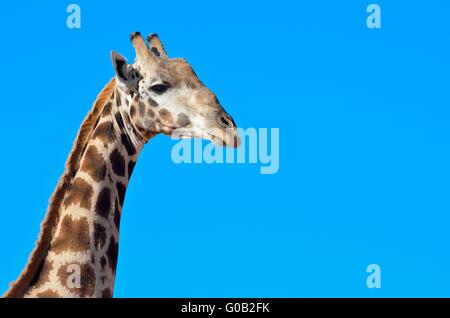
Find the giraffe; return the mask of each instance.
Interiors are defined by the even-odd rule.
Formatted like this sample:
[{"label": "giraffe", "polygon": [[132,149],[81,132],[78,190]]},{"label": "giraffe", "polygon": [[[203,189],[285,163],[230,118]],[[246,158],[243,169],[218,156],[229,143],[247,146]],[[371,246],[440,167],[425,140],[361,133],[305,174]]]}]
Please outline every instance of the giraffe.
[{"label": "giraffe", "polygon": [[140,153],[147,142],[158,134],[173,135],[176,131],[179,138],[204,138],[223,146],[239,147],[240,141],[235,122],[221,105],[214,93],[202,83],[186,60],[178,58],[170,59],[156,33],[149,35],[146,42],[139,32],[133,32],[130,38],[136,54],[133,65],[117,52],[110,52],[115,75],[99,94],[92,108],[82,123],[66,163],[64,171],[51,197],[38,240],[26,266],[17,280],[11,286],[3,297],[96,297],[112,297],[118,256],[119,226],[127,186]]}]

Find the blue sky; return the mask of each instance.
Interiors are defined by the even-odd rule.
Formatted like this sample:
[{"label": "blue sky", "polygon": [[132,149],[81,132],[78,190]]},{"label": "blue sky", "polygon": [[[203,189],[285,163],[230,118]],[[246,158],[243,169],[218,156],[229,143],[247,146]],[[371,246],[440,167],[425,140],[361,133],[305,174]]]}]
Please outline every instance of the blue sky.
[{"label": "blue sky", "polygon": [[[66,28],[66,2],[3,3],[0,18],[2,74],[1,81],[3,113],[1,129],[3,148],[0,164],[4,167],[0,198],[4,207],[0,227],[0,292],[7,289],[7,283],[16,279],[34,245],[49,198],[57,182],[79,126],[99,91],[114,74],[108,54],[114,49],[132,61],[134,53],[128,38],[131,31],[158,32],[170,56],[187,58],[205,84],[213,90],[240,127],[280,128],[280,171],[275,175],[261,175],[256,164],[173,164],[170,153],[175,141],[160,135],[147,144],[135,169],[124,205],[115,297],[343,297],[450,296],[449,212],[450,170],[449,26],[447,21],[450,4],[446,1],[375,1],[382,9],[382,30],[371,30],[366,27],[368,1],[228,1],[217,2],[182,1],[127,1],[80,1],[82,25],[80,30]],[[382,288],[366,288],[366,266],[373,263],[381,265]]]}]

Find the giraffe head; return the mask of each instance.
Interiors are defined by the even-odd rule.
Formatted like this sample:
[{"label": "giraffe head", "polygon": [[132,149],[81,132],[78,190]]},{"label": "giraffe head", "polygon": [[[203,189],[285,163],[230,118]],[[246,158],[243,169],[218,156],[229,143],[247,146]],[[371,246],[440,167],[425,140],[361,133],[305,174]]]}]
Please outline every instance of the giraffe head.
[{"label": "giraffe head", "polygon": [[143,136],[155,133],[162,133],[180,138],[206,138],[219,145],[238,147],[240,142],[235,123],[231,117],[222,106],[214,93],[199,80],[192,68],[184,59],[178,58],[170,59],[156,34],[151,34],[147,39],[148,45],[138,31],[131,35],[131,40],[136,52],[136,58],[134,64],[128,64],[125,58],[113,51],[111,55],[117,79],[119,90],[127,95],[125,110],[128,114],[132,124]]}]

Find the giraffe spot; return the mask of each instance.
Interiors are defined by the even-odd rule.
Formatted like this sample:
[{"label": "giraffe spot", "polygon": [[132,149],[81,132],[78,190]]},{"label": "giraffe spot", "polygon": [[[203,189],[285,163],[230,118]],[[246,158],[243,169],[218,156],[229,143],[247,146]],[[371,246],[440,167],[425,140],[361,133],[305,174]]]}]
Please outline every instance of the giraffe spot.
[{"label": "giraffe spot", "polygon": [[180,127],[184,127],[190,124],[191,122],[189,118],[186,114],[182,113],[179,113],[177,117],[177,123]]},{"label": "giraffe spot", "polygon": [[54,240],[51,245],[51,250],[56,253],[59,253],[67,250],[74,251],[85,251],[90,249],[90,234],[88,221],[84,217],[77,220],[73,220],[71,216],[64,216],[63,220],[62,218],[59,234]]},{"label": "giraffe spot", "polygon": [[82,208],[86,208],[84,209],[90,210],[91,206],[91,199],[93,195],[93,190],[91,186],[87,182],[80,178],[76,178],[73,182],[67,195],[64,201],[64,207],[68,208],[67,207],[71,205],[78,204]]},{"label": "giraffe spot", "polygon": [[124,158],[117,149],[115,149],[111,152],[110,156],[110,160],[114,173],[119,176],[124,176],[125,174],[125,160]]},{"label": "giraffe spot", "polygon": [[104,107],[102,113],[102,117],[107,117],[110,113],[111,115],[111,104],[108,102]]},{"label": "giraffe spot", "polygon": [[114,217],[114,223],[116,227],[117,230],[119,230],[120,224],[120,220],[121,216],[120,209],[117,199],[117,197],[115,202]]},{"label": "giraffe spot", "polygon": [[[94,271],[89,264],[67,264],[60,267],[57,273],[60,283],[63,286],[73,293],[80,297],[84,298],[93,296],[95,287],[96,280],[96,276]],[[73,265],[79,265],[79,272],[73,269]],[[79,287],[77,284],[78,278],[80,283]],[[79,277],[76,275],[79,274]]]},{"label": "giraffe spot", "polygon": [[116,182],[116,185],[118,197],[120,204],[120,206],[124,206],[123,205],[125,194],[126,188],[124,184],[120,182]]},{"label": "giraffe spot", "polygon": [[147,111],[147,115],[152,118],[156,117],[155,116],[155,112],[151,109],[149,108]]},{"label": "giraffe spot", "polygon": [[128,163],[128,178],[130,178],[134,170],[134,168],[136,164],[136,162],[132,160],[131,159]]},{"label": "giraffe spot", "polygon": [[93,135],[92,134],[93,139],[100,139],[104,144],[106,146],[110,143],[114,141],[114,130],[113,126],[111,122],[104,122],[96,127],[94,130]]},{"label": "giraffe spot", "polygon": [[159,105],[156,101],[149,97],[147,100],[147,102],[148,102],[150,106],[154,107],[158,107]]},{"label": "giraffe spot", "polygon": [[104,269],[107,263],[107,261],[105,257],[106,256],[102,256],[100,260],[100,264],[102,268],[103,269]]},{"label": "giraffe spot", "polygon": [[106,242],[106,231],[105,227],[97,223],[95,223],[94,226],[94,243],[96,248],[98,249],[103,248]]},{"label": "giraffe spot", "polygon": [[121,135],[121,141],[124,146],[126,149],[129,156],[131,156],[135,154],[136,153],[136,149],[135,148],[132,144],[128,136],[123,133]]},{"label": "giraffe spot", "polygon": [[133,119],[135,117],[136,113],[136,109],[134,105],[133,104],[130,108],[130,115]]},{"label": "giraffe spot", "polygon": [[170,112],[166,109],[161,109],[158,113],[161,119],[167,123],[171,123],[173,122],[173,118]]},{"label": "giraffe spot", "polygon": [[118,252],[118,245],[115,240],[113,236],[110,237],[110,238],[108,247],[106,251],[106,257],[107,255],[109,265],[113,273],[117,272],[116,271],[117,262]]},{"label": "giraffe spot", "polygon": [[124,130],[124,123],[121,115],[120,112],[117,112],[115,115],[116,121],[118,125],[121,130]]},{"label": "giraffe spot", "polygon": [[95,181],[99,182],[105,179],[106,173],[106,164],[102,155],[98,151],[96,147],[91,145],[88,148],[86,152],[81,166],[81,170],[89,174]]},{"label": "giraffe spot", "polygon": [[49,289],[47,290],[46,290],[37,294],[36,295],[37,298],[60,298],[59,294],[56,291]]},{"label": "giraffe spot", "polygon": [[141,100],[139,103],[139,113],[141,117],[144,117],[145,113],[145,106],[143,102]]},{"label": "giraffe spot", "polygon": [[112,293],[110,289],[108,288],[106,288],[106,289],[102,291],[102,298],[112,298]]},{"label": "giraffe spot", "polygon": [[116,104],[119,108],[121,105],[121,101],[120,94],[116,91],[115,93],[116,97],[115,95],[116,99],[115,97],[116,101]]},{"label": "giraffe spot", "polygon": [[47,282],[49,281],[49,273],[53,268],[53,263],[47,259],[44,260],[46,261],[42,261],[33,279],[30,283],[30,287],[31,286],[38,288],[42,286]]},{"label": "giraffe spot", "polygon": [[107,218],[109,214],[111,207],[111,192],[109,188],[104,187],[99,194],[97,199],[96,206],[96,212],[101,216]]},{"label": "giraffe spot", "polygon": [[[69,275],[71,272],[68,273],[67,271],[68,271],[67,265],[64,265],[60,267],[57,272],[58,279],[60,280],[61,285],[67,288],[69,287],[67,283],[68,281]],[[81,284],[81,276],[80,278],[80,286]],[[81,273],[81,267],[80,269],[80,275]]]}]

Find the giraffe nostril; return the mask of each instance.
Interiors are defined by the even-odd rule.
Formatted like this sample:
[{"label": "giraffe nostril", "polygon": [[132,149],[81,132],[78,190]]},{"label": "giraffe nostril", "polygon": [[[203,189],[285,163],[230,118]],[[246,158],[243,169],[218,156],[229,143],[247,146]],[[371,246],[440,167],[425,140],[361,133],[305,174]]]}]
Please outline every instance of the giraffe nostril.
[{"label": "giraffe nostril", "polygon": [[219,124],[224,127],[227,128],[234,128],[235,126],[235,124],[233,120],[228,114],[224,113],[220,113],[218,117]]}]

